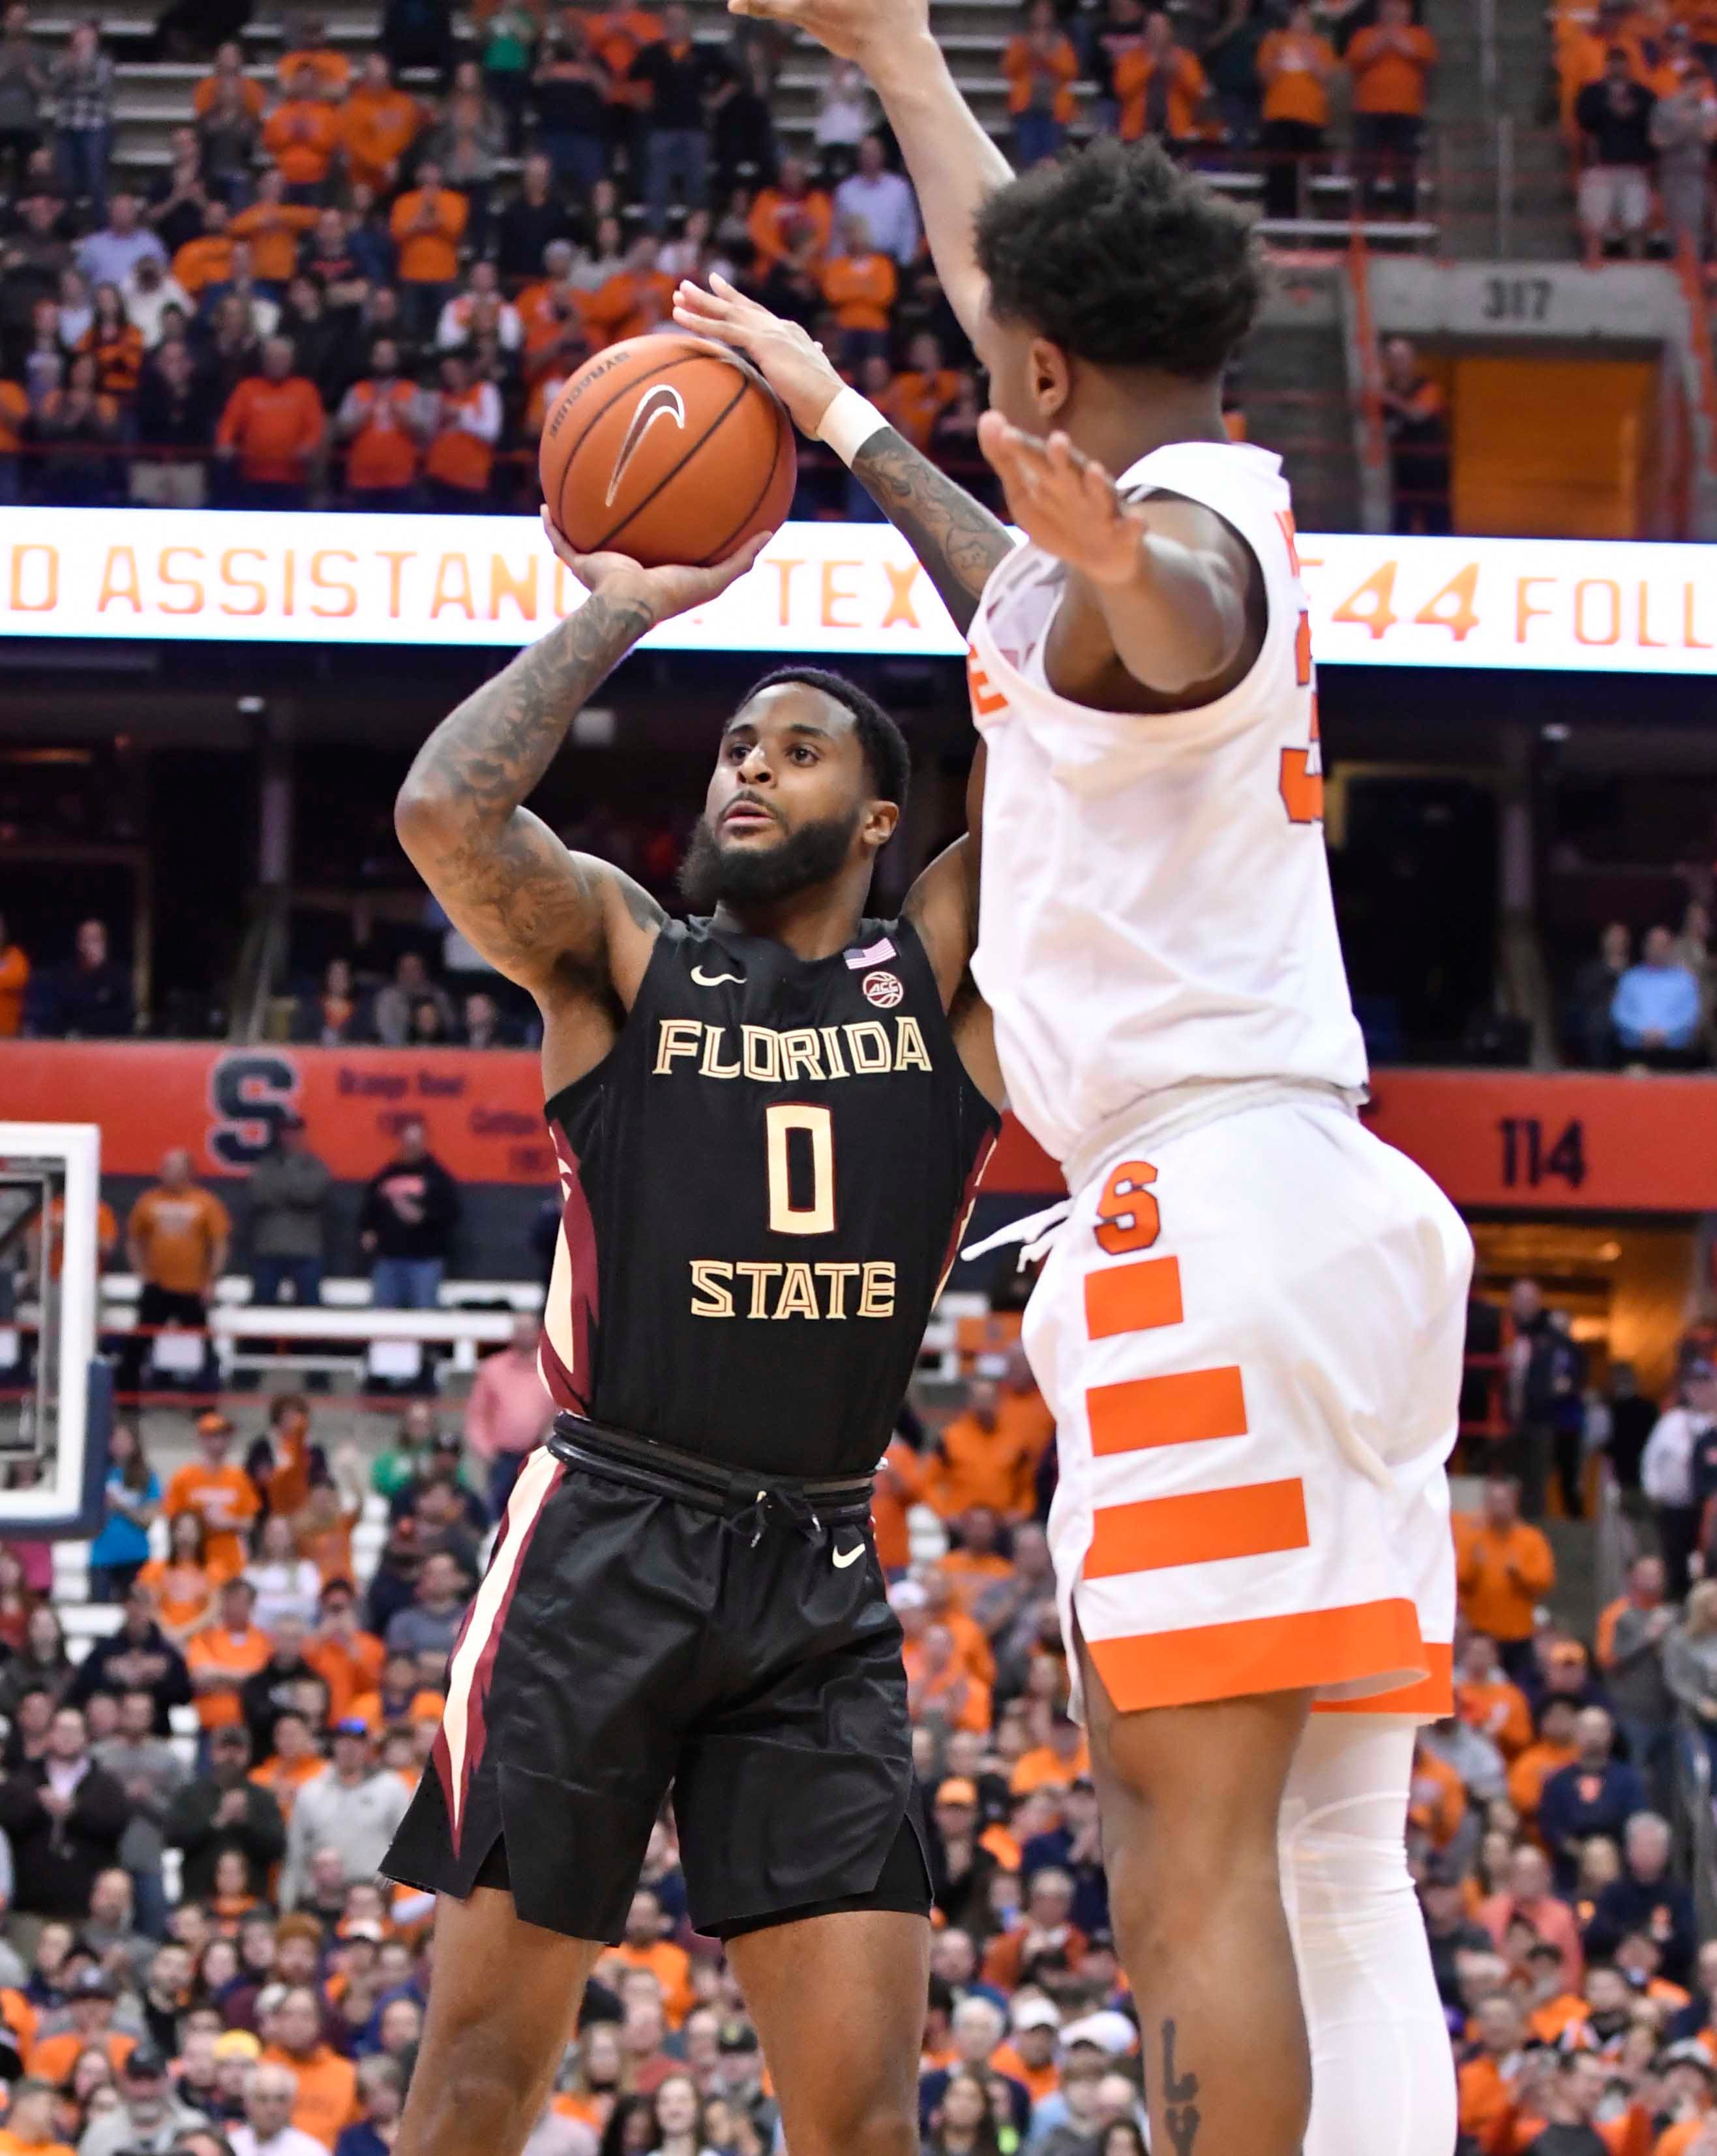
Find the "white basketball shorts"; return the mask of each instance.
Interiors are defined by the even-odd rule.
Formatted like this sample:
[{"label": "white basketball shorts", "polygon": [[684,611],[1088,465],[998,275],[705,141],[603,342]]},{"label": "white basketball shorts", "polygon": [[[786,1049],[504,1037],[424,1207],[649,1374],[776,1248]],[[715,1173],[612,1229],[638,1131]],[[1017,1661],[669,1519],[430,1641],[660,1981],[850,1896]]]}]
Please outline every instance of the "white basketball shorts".
[{"label": "white basketball shorts", "polygon": [[1455,1592],[1445,1463],[1455,1438],[1472,1244],[1455,1210],[1421,1169],[1376,1138],[1338,1101],[1312,1093],[1271,1099],[1112,1153],[1078,1192],[1028,1307],[1023,1338],[1057,1424],[1060,1478],[1049,1523],[1064,1635],[1072,1651],[1076,1622],[1107,1691],[1124,1712],[1310,1686],[1320,1704],[1435,1717],[1448,1712]]}]

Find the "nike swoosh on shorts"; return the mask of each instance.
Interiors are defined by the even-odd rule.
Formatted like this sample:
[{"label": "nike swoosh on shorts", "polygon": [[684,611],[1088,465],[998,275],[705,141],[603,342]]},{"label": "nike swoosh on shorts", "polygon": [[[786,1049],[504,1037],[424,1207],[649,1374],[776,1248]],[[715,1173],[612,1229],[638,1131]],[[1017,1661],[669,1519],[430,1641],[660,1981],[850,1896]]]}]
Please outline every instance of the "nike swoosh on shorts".
[{"label": "nike swoosh on shorts", "polygon": [[864,1545],[862,1542],[844,1553],[838,1550],[833,1552],[833,1561],[836,1568],[845,1568],[855,1562],[864,1554]]}]

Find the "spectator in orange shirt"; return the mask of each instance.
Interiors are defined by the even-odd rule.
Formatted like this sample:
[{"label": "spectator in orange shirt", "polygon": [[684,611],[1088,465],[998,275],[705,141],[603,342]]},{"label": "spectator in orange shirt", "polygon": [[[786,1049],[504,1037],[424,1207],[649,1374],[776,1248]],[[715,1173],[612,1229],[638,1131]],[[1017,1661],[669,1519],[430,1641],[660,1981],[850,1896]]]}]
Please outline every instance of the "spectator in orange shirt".
[{"label": "spectator in orange shirt", "polygon": [[[141,1194],[131,1209],[126,1228],[127,1256],[141,1284],[136,1310],[137,1331],[131,1334],[120,1362],[119,1384],[121,1392],[136,1391],[151,1345],[147,1328],[173,1325],[201,1329],[207,1322],[208,1298],[225,1265],[231,1235],[230,1218],[218,1199],[192,1181],[189,1153],[175,1147],[163,1157],[161,1181]],[[213,1360],[206,1353],[199,1389],[213,1389]]]},{"label": "spectator in orange shirt", "polygon": [[[1031,1511],[1035,1494],[1035,1461],[1026,1445],[1008,1440],[1000,1419],[1000,1389],[992,1378],[976,1378],[968,1383],[966,1410],[947,1425],[930,1453],[924,1471],[924,1501],[945,1520],[951,1520],[976,1507],[987,1507],[1001,1518],[1017,1521]],[[922,411],[908,409],[913,400],[897,396],[892,421],[905,434],[909,424],[921,424]]]},{"label": "spectator in orange shirt", "polygon": [[231,278],[234,243],[229,231],[230,213],[225,201],[213,197],[204,208],[202,235],[185,243],[175,254],[172,266],[173,277],[193,302],[197,302],[207,286],[225,285]]},{"label": "spectator in orange shirt", "polygon": [[198,81],[192,95],[193,114],[199,121],[210,112],[219,100],[223,85],[231,85],[231,92],[254,119],[261,120],[268,100],[264,86],[244,74],[241,47],[235,42],[222,43],[216,51],[211,74]]},{"label": "spectator in orange shirt", "polygon": [[349,58],[329,44],[325,21],[319,14],[305,13],[298,18],[296,45],[282,54],[277,64],[277,83],[284,92],[307,71],[315,79],[320,94],[331,102],[344,97],[351,82],[351,65]]},{"label": "spectator in orange shirt", "polygon": [[332,162],[341,146],[341,126],[334,108],[325,100],[314,69],[300,64],[293,78],[290,95],[269,116],[263,128],[262,146],[283,173],[290,201],[316,204],[330,175]]},{"label": "spectator in orange shirt", "polygon": [[641,1885],[635,1890],[629,1908],[621,1944],[601,1955],[597,1966],[604,1971],[604,1980],[615,1984],[623,1969],[646,1969],[657,1979],[664,2015],[670,2029],[678,2030],[698,2002],[690,1981],[690,1956],[668,1937],[660,1899],[650,1887]]},{"label": "spectator in orange shirt", "polygon": [[1356,33],[1345,55],[1353,85],[1352,105],[1356,163],[1367,183],[1369,208],[1387,202],[1401,213],[1411,215],[1417,204],[1417,170],[1430,74],[1438,59],[1438,46],[1430,32],[1413,23],[1411,0],[1380,0],[1377,23]]},{"label": "spectator in orange shirt", "polygon": [[356,2067],[322,2040],[323,2004],[320,1991],[309,1984],[290,1989],[274,2010],[271,2025],[272,2041],[264,2047],[259,2063],[284,2066],[296,2076],[297,2088],[291,2114],[291,2125],[332,2149],[342,2130],[356,2118]]},{"label": "spectator in orange shirt", "polygon": [[904,1437],[898,1435],[890,1440],[877,1471],[872,1514],[873,1533],[879,1564],[891,1582],[911,1563],[908,1515],[910,1507],[921,1501],[922,1480],[920,1457]]},{"label": "spectator in orange shirt", "polygon": [[940,1561],[936,1569],[951,1584],[961,1608],[970,1615],[984,1590],[1011,1578],[1012,1565],[998,1550],[999,1523],[997,1513],[987,1505],[974,1505],[961,1513],[955,1525],[958,1540]]},{"label": "spectator in orange shirt", "polygon": [[[475,375],[470,359],[454,352],[440,360],[438,391],[428,393],[426,401],[432,430],[425,458],[425,473],[431,506],[443,511],[469,512],[486,506],[492,479],[495,453],[504,421],[500,395],[493,381]],[[510,1455],[515,1470],[522,1455]]]},{"label": "spectator in orange shirt", "polygon": [[424,115],[417,100],[395,85],[387,55],[374,50],[365,58],[361,79],[341,109],[340,118],[348,176],[382,194],[398,182],[400,162],[422,129]]},{"label": "spectator in orange shirt", "polygon": [[[21,1030],[24,995],[30,973],[29,960],[22,947],[8,935],[4,916],[0,915],[0,1038],[16,1038]],[[3,384],[0,389],[16,389],[16,384]],[[15,433],[11,445],[16,447]]]},{"label": "spectator in orange shirt", "polygon": [[[524,339],[524,374],[534,388],[553,375],[563,378],[589,356],[592,348],[584,315],[591,295],[571,281],[576,252],[568,240],[554,240],[544,250],[545,278],[521,290],[515,303]],[[618,220],[603,220],[613,228],[607,237],[618,245]]]},{"label": "spectator in orange shirt", "polygon": [[228,1580],[220,1591],[218,1620],[194,1635],[187,1647],[186,1656],[202,1727],[206,1732],[242,1722],[241,1689],[244,1681],[267,1664],[272,1650],[268,1636],[251,1622],[256,1593],[248,1580],[239,1578]]},{"label": "spectator in orange shirt", "polygon": [[991,1726],[991,1694],[989,1687],[970,1672],[957,1653],[953,1632],[944,1624],[931,1624],[925,1628],[920,1642],[921,1657],[919,1675],[909,1678],[910,1711],[913,1720],[940,1721],[947,1728],[986,1732]]},{"label": "spectator in orange shirt", "polygon": [[1551,1774],[1572,1763],[1576,1755],[1574,1734],[1577,1707],[1571,1699],[1551,1696],[1541,1701],[1537,1712],[1535,1740],[1520,1753],[1509,1771],[1508,1796],[1530,1829],[1535,1821],[1545,1781]]},{"label": "spectator in orange shirt", "polygon": [[629,80],[634,61],[645,47],[662,39],[667,33],[663,19],[643,7],[616,4],[605,9],[586,11],[574,17],[584,31],[591,50],[598,58],[608,75],[607,97],[610,104],[623,111],[641,107],[637,86]]},{"label": "spectator in orange shirt", "polygon": [[758,190],[746,223],[757,254],[756,271],[761,277],[773,264],[791,254],[802,233],[808,229],[812,237],[812,255],[818,260],[827,252],[833,230],[833,207],[828,193],[811,187],[808,170],[802,159],[789,157],[782,160],[777,184]]},{"label": "spectator in orange shirt", "polygon": [[1466,1792],[1456,1772],[1420,1743],[1415,1748],[1408,1815],[1409,1825],[1424,1835],[1438,1851],[1448,1848],[1465,1817],[1468,1807]]},{"label": "spectator in orange shirt", "polygon": [[270,1756],[249,1771],[248,1779],[273,1794],[284,1819],[290,1820],[293,1799],[304,1784],[325,1772],[326,1763],[315,1746],[307,1716],[289,1708],[274,1716],[274,1748]]},{"label": "spectator in orange shirt", "polygon": [[1090,1778],[1090,1753],[1083,1732],[1067,1713],[1058,1709],[1050,1714],[1047,1742],[1022,1754],[1012,1768],[1009,1784],[1011,1794],[1019,1798],[1042,1789],[1065,1789],[1077,1781]]},{"label": "spectator in orange shirt", "polygon": [[1034,1872],[1030,1880],[1023,1911],[1006,1932],[989,1943],[982,1957],[982,1981],[1009,1994],[1018,1987],[1030,1963],[1041,1954],[1065,1955],[1069,1966],[1075,1966],[1087,1941],[1071,1920],[1075,1885],[1069,1872],[1050,1865]]},{"label": "spectator in orange shirt", "polygon": [[589,300],[584,315],[592,343],[598,347],[644,333],[671,314],[674,280],[659,269],[659,244],[651,234],[640,234],[628,251],[625,268],[606,280]]},{"label": "spectator in orange shirt", "polygon": [[992,2071],[1022,2084],[1035,2105],[1059,2088],[1060,2076],[1056,2060],[1057,2038],[1061,2025],[1061,2013],[1048,1998],[1028,1996],[1015,2001],[1009,2014],[1013,2041],[1002,2046],[992,2057]]},{"label": "spectator in orange shirt", "polygon": [[1285,28],[1268,33],[1258,47],[1257,69],[1263,89],[1261,141],[1266,156],[1264,215],[1284,219],[1304,213],[1302,181],[1311,170],[1311,161],[1324,151],[1330,115],[1329,86],[1339,68],[1334,48],[1315,29],[1313,11],[1306,0],[1291,9]]},{"label": "spectator in orange shirt", "polygon": [[16,2081],[11,2088],[4,2128],[0,2128],[0,2156],[74,2156],[72,2148],[59,2138],[59,2092],[52,2080],[33,2075]]},{"label": "spectator in orange shirt", "polygon": [[841,249],[827,259],[821,273],[822,290],[843,332],[845,357],[850,363],[874,353],[887,352],[889,316],[898,290],[898,277],[892,259],[873,247],[865,219],[855,213],[841,219]]},{"label": "spectator in orange shirt", "polygon": [[1496,2148],[1495,2135],[1509,2123],[1515,2104],[1515,2086],[1524,2070],[1523,2051],[1526,2034],[1525,2018],[1519,2004],[1505,1990],[1497,1990],[1479,2002],[1474,2014],[1478,2047],[1458,2067],[1458,2123],[1461,2133],[1486,2152]]},{"label": "spectator in orange shirt", "polygon": [[1008,110],[1012,118],[1014,158],[1023,171],[1058,154],[1077,110],[1073,85],[1080,71],[1074,44],[1063,31],[1053,0],[1028,0],[1024,30],[1010,39],[1002,54],[1002,71],[1008,85]]},{"label": "spectator in orange shirt", "polygon": [[237,498],[243,506],[300,509],[305,506],[311,464],[324,446],[325,416],[314,386],[307,378],[293,372],[295,352],[289,339],[274,336],[262,346],[263,373],[241,380],[228,402],[216,433],[217,454],[238,463]]},{"label": "spectator in orange shirt", "polygon": [[1484,1484],[1482,1516],[1475,1522],[1463,1517],[1457,1528],[1457,1572],[1461,1613],[1469,1625],[1497,1640],[1504,1666],[1512,1677],[1528,1674],[1537,1604],[1555,1587],[1556,1566],[1550,1546],[1541,1532],[1519,1518],[1520,1485],[1517,1478],[1493,1474]]},{"label": "spectator in orange shirt", "polygon": [[320,1599],[318,1627],[304,1645],[304,1659],[322,1679],[329,1692],[328,1718],[331,1725],[347,1717],[356,1699],[379,1688],[385,1656],[382,1641],[360,1625],[356,1589],[349,1578],[336,1577],[325,1581]]},{"label": "spectator in orange shirt", "polygon": [[443,186],[441,167],[427,158],[418,167],[417,187],[397,198],[389,219],[390,231],[398,249],[397,275],[409,327],[425,340],[433,336],[443,307],[454,293],[459,270],[459,245],[469,219],[469,204],[464,196]]},{"label": "spectator in orange shirt", "polygon": [[243,240],[249,246],[253,275],[259,290],[268,297],[279,301],[295,274],[300,238],[316,223],[319,212],[301,203],[288,202],[284,175],[278,167],[259,176],[255,202],[233,217],[227,228],[234,240]]},{"label": "spectator in orange shirt", "polygon": [[1149,136],[1174,147],[1190,144],[1197,136],[1202,114],[1211,96],[1208,84],[1197,57],[1176,42],[1170,17],[1160,10],[1147,15],[1142,44],[1120,50],[1114,61],[1113,82],[1120,108],[1117,131],[1123,141]]},{"label": "spectator in orange shirt", "polygon": [[1474,1631],[1466,1643],[1455,1687],[1456,1710],[1461,1719],[1496,1744],[1506,1760],[1512,1760],[1527,1748],[1533,1736],[1530,1711],[1525,1696],[1500,1671],[1495,1642],[1486,1635]]},{"label": "spectator in orange shirt", "polygon": [[169,1481],[163,1502],[163,1514],[168,1523],[172,1549],[178,1555],[181,1538],[172,1532],[178,1517],[187,1513],[197,1516],[205,1533],[201,1561],[209,1577],[219,1584],[236,1576],[247,1561],[249,1528],[261,1508],[257,1488],[241,1466],[229,1460],[233,1425],[223,1415],[211,1411],[199,1418],[196,1431],[202,1460],[182,1466]]},{"label": "spectator in orange shirt", "polygon": [[378,338],[372,347],[370,375],[348,389],[335,422],[336,436],[346,444],[346,484],[356,506],[372,511],[401,511],[413,507],[425,424],[417,385],[401,374],[397,346],[391,338]]},{"label": "spectator in orange shirt", "polygon": [[1562,1956],[1562,1977],[1567,1988],[1577,1988],[1583,1974],[1583,1960],[1578,1926],[1571,1906],[1553,1892],[1550,1862],[1542,1851],[1525,1843],[1514,1851],[1505,1886],[1480,1903],[1477,1919],[1489,1931],[1499,1952],[1504,1949],[1510,1925],[1523,1921],[1539,1938],[1556,1946]]},{"label": "spectator in orange shirt", "polygon": [[157,1621],[173,1643],[182,1650],[193,1633],[209,1620],[219,1582],[212,1575],[206,1561],[208,1535],[201,1512],[194,1508],[180,1513],[168,1521],[168,1556],[146,1563],[138,1574],[139,1582],[150,1589],[156,1598]]}]

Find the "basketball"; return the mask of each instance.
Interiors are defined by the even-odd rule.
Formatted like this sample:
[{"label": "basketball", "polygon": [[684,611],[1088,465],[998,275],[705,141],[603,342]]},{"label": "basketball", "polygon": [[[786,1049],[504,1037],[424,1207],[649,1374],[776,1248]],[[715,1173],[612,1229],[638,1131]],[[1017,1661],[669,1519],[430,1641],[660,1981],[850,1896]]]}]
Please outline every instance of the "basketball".
[{"label": "basketball", "polygon": [[730,557],[756,533],[774,529],[787,514],[796,482],[792,423],[773,392],[748,363],[726,347],[683,333],[654,333],[610,346],[566,383],[546,417],[538,454],[542,490],[554,522],[579,553],[616,550],[646,565],[711,565]]}]

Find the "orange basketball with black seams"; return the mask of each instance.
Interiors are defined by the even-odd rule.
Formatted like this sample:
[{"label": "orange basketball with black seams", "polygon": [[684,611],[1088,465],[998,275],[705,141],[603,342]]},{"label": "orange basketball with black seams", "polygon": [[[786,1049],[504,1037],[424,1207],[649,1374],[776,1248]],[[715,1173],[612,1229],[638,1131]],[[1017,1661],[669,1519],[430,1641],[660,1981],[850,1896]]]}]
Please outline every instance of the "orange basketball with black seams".
[{"label": "orange basketball with black seams", "polygon": [[792,422],[773,392],[749,363],[720,345],[689,335],[661,332],[612,345],[566,383],[546,416],[538,455],[542,490],[552,519],[577,552],[618,551],[648,566],[715,564],[730,557],[756,533],[775,529],[787,515],[796,483],[796,456]]}]

